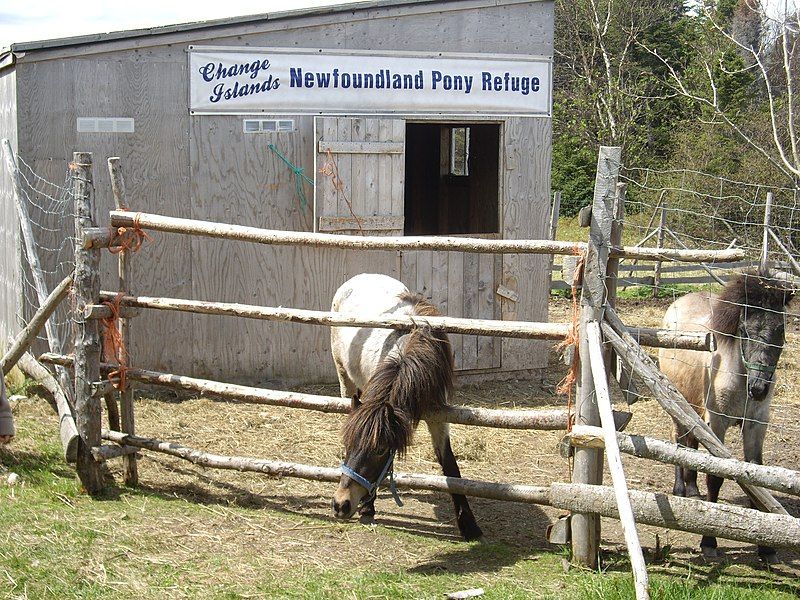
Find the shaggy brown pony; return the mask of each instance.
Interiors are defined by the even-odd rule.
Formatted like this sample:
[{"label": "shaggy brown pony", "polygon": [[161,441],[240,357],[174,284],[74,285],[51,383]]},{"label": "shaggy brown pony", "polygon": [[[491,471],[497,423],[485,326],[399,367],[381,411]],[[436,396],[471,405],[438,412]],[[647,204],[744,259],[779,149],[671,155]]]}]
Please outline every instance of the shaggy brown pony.
[{"label": "shaggy brown pony", "polygon": [[[356,474],[351,477],[344,473],[333,499],[334,514],[339,518],[348,519],[357,509],[364,518],[371,519],[374,515],[374,493],[364,485],[373,485],[390,466],[395,455],[403,455],[410,444],[417,426],[426,414],[438,412],[452,395],[454,366],[451,347],[446,333],[433,331],[422,322],[409,331],[361,328],[332,328],[332,349],[343,396],[353,398],[352,410],[344,426],[345,467]],[[413,317],[437,316],[439,311],[421,295],[410,293],[401,282],[387,276],[363,274],[351,279],[340,288],[334,298],[332,310],[363,315],[405,315]],[[448,424],[427,421],[437,458],[446,476],[461,477],[450,443]],[[452,498],[460,531],[465,540],[477,539],[482,536],[465,496],[453,493]]]},{"label": "shaggy brown pony", "polygon": [[[733,425],[741,425],[745,460],[761,464],[764,439],[769,419],[770,402],[774,391],[774,374],[784,343],[785,309],[794,292],[785,282],[772,276],[744,273],[730,281],[719,296],[707,293],[691,293],[675,301],[666,312],[663,323],[666,329],[712,331],[717,348],[713,353],[687,350],[663,349],[659,351],[660,368],[706,421],[720,440],[724,442],[726,430]],[[673,494],[684,496],[698,496],[697,472],[677,466]],[[693,448],[698,448],[698,441],[681,424],[675,422],[674,440]],[[708,500],[716,503],[723,480],[710,474],[707,478]],[[700,547],[707,556],[717,555],[716,538],[704,535]],[[759,555],[767,562],[775,561],[774,549],[759,546]]]}]

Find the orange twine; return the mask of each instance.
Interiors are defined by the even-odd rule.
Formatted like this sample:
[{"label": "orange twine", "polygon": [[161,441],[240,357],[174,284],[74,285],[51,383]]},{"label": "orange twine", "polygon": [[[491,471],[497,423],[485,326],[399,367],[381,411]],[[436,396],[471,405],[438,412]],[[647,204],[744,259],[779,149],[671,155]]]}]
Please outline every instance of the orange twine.
[{"label": "orange twine", "polygon": [[[124,227],[118,227],[116,231],[112,231],[113,238],[109,250],[113,254],[118,254],[125,251],[136,252],[140,249],[145,240],[150,241],[154,239],[142,229],[139,223],[139,219],[142,213],[138,212],[134,217],[134,224],[132,228]],[[123,211],[129,210],[125,208],[119,209]],[[132,232],[132,236],[125,235]]]},{"label": "orange twine", "polygon": [[573,254],[579,257],[576,266],[571,286],[572,308],[572,320],[569,332],[565,339],[556,348],[561,351],[570,346],[574,346],[570,368],[566,376],[561,381],[556,388],[557,394],[568,394],[568,413],[567,432],[571,431],[573,418],[572,412],[573,398],[573,392],[577,379],[579,364],[579,320],[580,312],[577,297],[577,288],[582,279],[585,262],[585,253],[577,247],[573,247]]},{"label": "orange twine", "polygon": [[120,308],[123,292],[119,292],[112,301],[105,301],[101,303],[111,310],[111,316],[100,321],[103,327],[103,353],[106,361],[115,363],[119,368],[108,374],[109,379],[117,390],[123,391],[127,388],[128,353],[118,327]]},{"label": "orange twine", "polygon": [[352,205],[345,192],[345,183],[341,178],[338,171],[338,167],[333,157],[331,150],[329,148],[326,152],[326,162],[320,170],[320,174],[329,178],[335,191],[341,194],[348,208],[350,213],[354,219],[361,235],[365,235],[362,226],[362,221],[354,212]]}]

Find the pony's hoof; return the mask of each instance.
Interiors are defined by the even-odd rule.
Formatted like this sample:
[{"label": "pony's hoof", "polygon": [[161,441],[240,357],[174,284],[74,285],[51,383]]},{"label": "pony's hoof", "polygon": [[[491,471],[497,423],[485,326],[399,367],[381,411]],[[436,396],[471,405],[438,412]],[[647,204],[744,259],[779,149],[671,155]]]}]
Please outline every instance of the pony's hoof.
[{"label": "pony's hoof", "polygon": [[364,514],[359,514],[359,523],[366,525],[375,525],[375,513],[366,513]]},{"label": "pony's hoof", "polygon": [[710,561],[718,561],[723,558],[723,554],[718,548],[703,546],[705,547],[701,547],[701,552],[704,559]]},{"label": "pony's hoof", "polygon": [[0,446],[9,444],[13,439],[15,437],[12,435],[2,435],[4,436],[0,436]]},{"label": "pony's hoof", "polygon": [[481,536],[474,540],[472,540],[478,543],[478,544],[485,545],[489,545],[490,543],[484,535],[481,535]]},{"label": "pony's hoof", "polygon": [[480,541],[484,540],[484,536],[482,530],[477,526],[473,529],[461,530],[461,534],[464,540],[468,542]]},{"label": "pony's hoof", "polygon": [[780,564],[781,561],[779,560],[775,551],[763,553],[759,552],[758,557],[761,562],[765,565],[770,566]]}]

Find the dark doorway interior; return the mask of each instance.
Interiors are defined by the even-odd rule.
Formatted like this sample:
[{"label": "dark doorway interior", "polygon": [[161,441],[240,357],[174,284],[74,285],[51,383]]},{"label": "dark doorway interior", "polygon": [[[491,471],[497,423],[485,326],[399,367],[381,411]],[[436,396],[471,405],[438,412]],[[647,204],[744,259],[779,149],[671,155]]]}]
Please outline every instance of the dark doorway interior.
[{"label": "dark doorway interior", "polygon": [[405,235],[484,234],[499,233],[499,152],[500,126],[496,124],[408,123],[406,131]]}]

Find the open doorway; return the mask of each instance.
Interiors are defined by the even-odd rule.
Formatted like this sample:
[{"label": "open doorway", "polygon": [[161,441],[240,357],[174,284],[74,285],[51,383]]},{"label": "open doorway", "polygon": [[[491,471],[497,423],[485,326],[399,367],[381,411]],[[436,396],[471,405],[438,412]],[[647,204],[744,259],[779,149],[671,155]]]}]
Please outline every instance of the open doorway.
[{"label": "open doorway", "polygon": [[408,123],[406,127],[405,185],[404,208],[405,215],[404,230],[405,235],[499,234],[499,158],[500,124],[418,123]]}]

